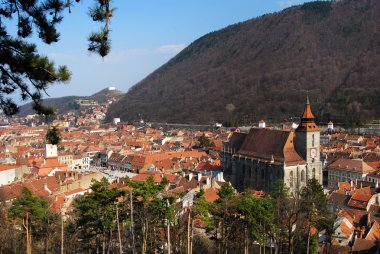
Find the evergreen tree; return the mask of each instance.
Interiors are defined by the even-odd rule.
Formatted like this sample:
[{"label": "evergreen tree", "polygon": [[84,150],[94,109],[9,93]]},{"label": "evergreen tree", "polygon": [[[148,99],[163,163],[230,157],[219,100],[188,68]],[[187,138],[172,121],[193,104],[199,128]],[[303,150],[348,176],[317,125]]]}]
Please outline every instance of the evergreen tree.
[{"label": "evergreen tree", "polygon": [[115,188],[109,189],[107,180],[104,178],[100,181],[94,181],[91,186],[92,192],[77,198],[74,205],[75,209],[75,213],[77,216],[77,226],[80,231],[79,237],[87,245],[82,247],[89,250],[108,252],[113,239],[111,236],[117,225],[116,216],[116,206],[119,206],[118,201],[119,198],[124,196],[124,191]]},{"label": "evergreen tree", "polygon": [[[5,0],[1,2],[0,11],[0,106],[3,110],[5,114],[11,115],[18,112],[18,107],[10,95],[17,93],[21,95],[22,100],[32,100],[34,103],[34,109],[40,114],[49,114],[49,110],[42,106],[41,102],[42,96],[50,85],[57,82],[65,82],[69,80],[71,75],[66,66],[55,67],[54,63],[45,56],[39,55],[35,44],[29,42],[28,38],[32,36],[33,32],[37,32],[38,36],[44,43],[49,44],[56,43],[59,39],[59,33],[56,26],[64,19],[62,15],[65,9],[71,10],[72,0]],[[104,24],[100,32],[92,33],[89,37],[89,51],[97,53],[103,57],[108,54],[110,49],[109,36],[109,20],[113,11],[110,7],[111,0],[94,0],[94,7],[90,9],[89,14],[93,20]],[[17,35],[12,34],[8,28],[11,20],[17,21]],[[74,0],[78,2],[81,0]]]},{"label": "evergreen tree", "polygon": [[212,144],[212,143],[209,138],[206,137],[204,133],[203,135],[198,138],[199,146],[202,148],[206,148],[211,146]]},{"label": "evergreen tree", "polygon": [[[161,183],[156,184],[152,176],[149,176],[145,182],[138,182],[132,181],[128,178],[125,179],[127,185],[133,188],[133,200],[134,198],[133,207],[134,213],[133,217],[136,218],[136,228],[139,228],[138,238],[141,239],[141,242],[137,242],[135,246],[140,247],[141,253],[147,253],[149,247],[154,249],[149,250],[153,252],[157,249],[156,234],[158,233],[159,225],[162,225],[163,221],[173,219],[173,207],[169,206],[175,201],[172,199],[164,198],[161,193],[169,183],[165,177]],[[166,205],[168,201],[170,205]]]},{"label": "evergreen tree", "polygon": [[50,126],[47,132],[45,138],[46,136],[46,142],[49,144],[56,145],[61,141],[61,137],[59,129],[58,130],[57,126]]},{"label": "evergreen tree", "polygon": [[9,214],[11,218],[15,219],[21,226],[25,231],[26,235],[26,254],[32,254],[32,230],[45,219],[48,215],[48,201],[33,196],[30,190],[24,188],[20,197],[13,201],[12,205],[9,210]]},{"label": "evergreen tree", "polygon": [[270,239],[270,232],[273,232],[274,226],[273,222],[274,220],[274,214],[273,203],[269,198],[255,197],[249,190],[241,196],[239,200],[238,207],[240,212],[244,217],[244,219],[248,228],[249,236],[260,244],[260,248],[265,248],[266,244]]},{"label": "evergreen tree", "polygon": [[315,247],[312,241],[313,237],[312,228],[316,228],[318,230],[327,229],[327,231],[331,231],[331,229],[333,222],[331,212],[328,208],[328,200],[326,196],[323,191],[323,188],[315,178],[308,180],[307,184],[301,191],[301,195],[300,210],[302,214],[306,233],[306,252],[307,254],[315,252]]}]

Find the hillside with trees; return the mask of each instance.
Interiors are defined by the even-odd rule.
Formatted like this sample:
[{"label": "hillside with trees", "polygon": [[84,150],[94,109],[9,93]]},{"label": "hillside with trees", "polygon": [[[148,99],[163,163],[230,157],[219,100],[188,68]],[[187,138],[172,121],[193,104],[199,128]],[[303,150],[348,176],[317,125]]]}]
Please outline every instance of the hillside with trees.
[{"label": "hillside with trees", "polygon": [[308,92],[315,115],[319,121],[326,122],[330,120],[340,123],[354,125],[380,117],[380,71],[380,0],[344,0],[335,2],[325,1],[310,2],[286,9],[280,12],[266,15],[227,27],[221,30],[209,33],[195,41],[167,63],[155,71],[130,89],[124,98],[110,107],[108,119],[120,117],[124,120],[133,120],[142,117],[149,121],[159,121],[189,123],[209,123],[220,121],[256,122],[260,119],[279,121],[299,116]]},{"label": "hillside with trees", "polygon": [[[108,90],[110,89],[106,88],[90,96],[69,96],[54,98],[48,98],[41,101],[45,107],[52,107],[57,110],[58,113],[63,114],[71,110],[76,109],[77,106],[75,101],[79,99],[93,100],[99,103],[104,103],[110,99],[118,100],[123,97],[124,93],[117,89],[113,90]],[[35,114],[35,110],[33,108],[33,103],[29,103],[20,107],[18,115],[21,116],[25,116],[29,114]]]}]

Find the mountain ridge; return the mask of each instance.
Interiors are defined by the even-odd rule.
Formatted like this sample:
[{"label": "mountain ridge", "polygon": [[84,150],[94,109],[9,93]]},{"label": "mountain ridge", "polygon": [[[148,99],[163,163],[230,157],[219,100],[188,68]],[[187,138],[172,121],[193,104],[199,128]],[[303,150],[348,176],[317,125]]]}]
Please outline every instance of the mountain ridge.
[{"label": "mountain ridge", "polygon": [[[58,113],[65,113],[75,108],[75,100],[80,99],[85,99],[97,101],[98,103],[102,103],[106,102],[109,98],[114,98],[117,100],[121,98],[125,94],[119,90],[115,89],[116,90],[110,90],[109,88],[105,88],[89,96],[67,96],[51,98],[45,98],[42,103],[46,106],[52,106],[56,108]],[[21,106],[19,111],[18,116],[24,116],[36,113],[33,109],[33,103],[28,103]]]},{"label": "mountain ridge", "polygon": [[294,118],[301,112],[307,92],[310,97],[313,109],[319,121],[333,120],[355,124],[380,116],[379,83],[380,75],[375,72],[380,62],[379,46],[380,42],[380,2],[373,0],[345,0],[337,2],[321,1],[307,3],[226,27],[220,30],[205,35],[196,40],[168,62],[131,88],[122,99],[110,107],[108,118],[121,117],[124,121],[142,117],[147,119],[171,122],[206,123],[231,119],[243,122],[257,121],[262,118],[277,121]]}]

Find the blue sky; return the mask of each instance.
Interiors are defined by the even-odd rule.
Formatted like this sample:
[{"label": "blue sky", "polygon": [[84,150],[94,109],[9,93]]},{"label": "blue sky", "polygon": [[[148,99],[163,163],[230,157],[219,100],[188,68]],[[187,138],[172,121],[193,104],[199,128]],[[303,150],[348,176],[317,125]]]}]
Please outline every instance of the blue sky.
[{"label": "blue sky", "polygon": [[92,0],[85,0],[73,7],[71,13],[66,12],[65,18],[59,26],[61,40],[53,45],[45,45],[35,40],[41,53],[50,57],[56,64],[67,65],[73,75],[71,81],[65,85],[57,84],[49,88],[48,92],[51,97],[57,97],[69,95],[90,95],[108,86],[114,86],[125,92],[132,86],[169,60],[190,43],[203,35],[235,23],[243,21],[268,13],[279,11],[287,7],[305,2],[304,0],[155,0],[114,0],[113,5],[116,9],[111,22],[112,53],[103,59],[96,55],[87,53],[87,38],[90,32],[98,30],[99,26],[87,16],[88,4],[92,4]]}]

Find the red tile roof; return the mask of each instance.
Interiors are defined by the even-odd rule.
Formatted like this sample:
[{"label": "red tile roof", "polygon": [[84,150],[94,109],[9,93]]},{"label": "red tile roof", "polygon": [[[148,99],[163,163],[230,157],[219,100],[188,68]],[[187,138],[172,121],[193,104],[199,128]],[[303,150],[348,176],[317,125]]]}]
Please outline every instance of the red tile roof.
[{"label": "red tile roof", "polygon": [[204,191],[204,197],[207,202],[214,202],[219,199],[219,195],[218,194],[219,192],[220,191],[215,188],[209,188]]},{"label": "red tile roof", "polygon": [[365,238],[367,240],[374,240],[379,241],[380,239],[380,226],[379,222],[375,221],[374,222],[370,230]]},{"label": "red tile roof", "polygon": [[260,159],[268,161],[272,161],[279,163],[285,163],[289,165],[305,164],[306,163],[296,151],[294,147],[294,133],[289,131],[277,130],[266,129],[252,128],[249,133],[244,140],[242,145],[237,154],[238,155],[244,156],[255,159]]}]

